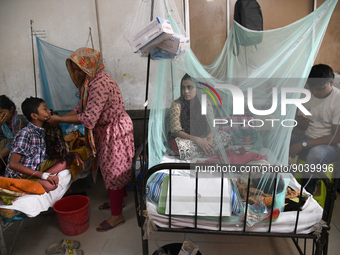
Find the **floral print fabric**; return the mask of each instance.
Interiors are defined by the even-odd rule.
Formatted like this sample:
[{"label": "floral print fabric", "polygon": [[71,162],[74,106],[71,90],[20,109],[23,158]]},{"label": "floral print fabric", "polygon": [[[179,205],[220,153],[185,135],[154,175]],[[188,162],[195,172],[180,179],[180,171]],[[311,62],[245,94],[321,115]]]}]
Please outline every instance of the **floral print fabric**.
[{"label": "floral print fabric", "polygon": [[122,189],[130,180],[132,161],[134,153],[133,124],[128,114],[126,113],[122,97],[121,92],[116,82],[102,69],[95,76],[88,85],[88,97],[85,112],[81,111],[82,104],[81,100],[75,110],[78,118],[85,127],[93,130],[94,139],[97,151],[99,166],[102,173],[106,188],[112,190]]},{"label": "floral print fabric", "polygon": [[[66,61],[66,65],[69,72],[71,78],[75,85],[77,86],[78,83],[77,78],[75,71],[72,66],[73,61],[80,69],[86,73],[86,77],[83,85],[79,87],[79,93],[81,105],[81,110],[83,113],[87,104],[88,96],[89,90],[88,92],[88,87],[91,80],[95,77],[96,73],[105,68],[101,57],[100,52],[94,49],[86,48],[80,48],[71,55]],[[87,152],[88,157],[92,157],[96,156],[96,149],[93,136],[93,133],[91,129],[86,128],[85,133]]]}]

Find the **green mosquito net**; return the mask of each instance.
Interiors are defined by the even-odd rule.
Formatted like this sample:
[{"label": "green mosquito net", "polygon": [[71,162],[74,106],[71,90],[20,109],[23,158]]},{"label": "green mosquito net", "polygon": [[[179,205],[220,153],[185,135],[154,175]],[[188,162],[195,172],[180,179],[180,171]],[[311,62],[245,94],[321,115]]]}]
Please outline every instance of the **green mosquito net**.
[{"label": "green mosquito net", "polygon": [[[255,165],[278,167],[279,178],[273,189],[274,175],[264,171],[253,180],[257,189],[253,197],[258,198],[264,193],[284,195],[275,207],[281,210],[289,179],[283,175],[289,164],[289,146],[291,133],[296,124],[295,115],[298,110],[307,115],[308,111],[302,105],[310,99],[310,92],[305,88],[305,84],[316,57],[337,0],[327,0],[316,10],[305,17],[285,27],[264,31],[251,31],[234,21],[232,25],[223,49],[211,65],[202,65],[189,47],[186,51],[171,59],[152,60],[150,74],[153,87],[151,94],[150,115],[148,125],[149,168],[160,163],[173,162],[189,162],[200,171],[216,169],[217,165],[227,168],[235,164],[240,166]],[[175,4],[169,0],[162,1],[140,1],[135,15],[129,21],[124,33],[125,39],[147,25],[152,18],[159,17],[169,20],[175,33],[185,34],[184,27]],[[233,171],[227,171],[226,176],[230,179],[233,186],[233,209],[235,205],[241,214],[245,212],[245,205],[241,202],[240,179]],[[189,134],[191,138],[195,136],[212,140],[214,145],[208,152],[204,150],[204,144],[192,143],[184,137],[175,137],[179,131]],[[190,76],[191,86],[195,87],[196,97],[188,103],[184,96],[182,79],[186,74]],[[261,215],[257,221],[261,221],[268,211],[265,205],[253,203],[250,210]],[[236,223],[243,216],[234,218]],[[151,191],[151,185],[146,188]]]},{"label": "green mosquito net", "polygon": [[[156,73],[152,92],[148,133],[149,163],[150,167],[161,162],[165,154],[171,153],[169,142],[171,138],[170,109],[173,101],[181,97],[181,79],[185,74],[189,74],[197,87],[197,97],[206,111],[206,121],[215,137],[220,137],[221,131],[231,135],[232,145],[248,145],[250,151],[260,153],[265,157],[269,164],[288,165],[289,142],[292,129],[297,124],[294,120],[297,109],[305,113],[301,103],[308,101],[308,91],[304,88],[306,81],[319,49],[329,21],[337,1],[333,0],[327,0],[316,10],[305,17],[285,27],[264,31],[252,31],[243,27],[234,21],[222,51],[212,64],[205,66],[200,63],[193,52],[189,48],[184,54],[170,60],[155,60],[152,72]],[[149,17],[147,10],[153,9],[153,17],[161,17],[170,21],[175,32],[185,34],[174,4],[170,1],[156,1],[159,6],[150,6],[150,1],[142,2],[144,15],[147,23]],[[217,154],[221,162],[229,163],[225,143],[216,145]],[[192,129],[197,124],[190,120]],[[193,159],[195,155],[189,155],[186,159]]]}]

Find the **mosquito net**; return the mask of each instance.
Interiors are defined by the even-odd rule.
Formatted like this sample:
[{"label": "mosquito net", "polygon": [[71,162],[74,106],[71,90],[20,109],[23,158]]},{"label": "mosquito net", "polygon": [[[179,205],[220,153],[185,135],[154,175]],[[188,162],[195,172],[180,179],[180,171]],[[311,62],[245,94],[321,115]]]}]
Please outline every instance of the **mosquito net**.
[{"label": "mosquito net", "polygon": [[[285,27],[266,31],[253,31],[243,27],[234,21],[222,51],[212,64],[207,66],[201,64],[190,48],[183,54],[170,60],[156,60],[154,70],[155,76],[149,122],[148,135],[149,167],[166,162],[170,159],[195,164],[195,169],[202,172],[223,167],[228,170],[227,175],[232,181],[235,203],[241,213],[245,211],[245,205],[241,201],[240,179],[228,168],[229,164],[246,165],[262,165],[262,173],[257,177],[255,195],[256,200],[265,193],[272,195],[279,194],[284,197],[289,180],[282,174],[288,167],[290,135],[296,123],[295,116],[297,109],[308,116],[309,112],[301,105],[309,100],[310,94],[304,86],[317,54],[337,0],[327,0],[316,10],[305,17]],[[176,6],[171,0],[162,1],[140,1],[137,13],[131,20],[125,30],[127,38],[150,22],[150,18],[160,17],[169,20],[175,32],[185,34]],[[266,205],[254,203],[249,209],[255,214],[260,213],[259,222],[266,216]],[[273,187],[273,175],[264,171],[265,167],[278,167],[279,177],[275,191]],[[183,78],[186,74],[190,76],[189,83],[187,77]]]},{"label": "mosquito net", "polygon": [[66,68],[65,61],[73,52],[69,50],[61,48],[52,44],[46,42],[37,37],[36,38],[38,53],[40,76],[41,80],[42,96],[49,108],[62,115],[74,109],[78,102],[78,89],[74,85],[70,77]]},{"label": "mosquito net", "polygon": [[[224,168],[231,164],[246,165],[277,166],[281,167],[288,166],[289,142],[292,130],[296,124],[294,119],[297,110],[308,115],[301,103],[308,101],[310,94],[305,88],[305,83],[318,51],[337,0],[326,0],[319,8],[302,19],[282,28],[265,31],[251,31],[234,22],[221,53],[209,66],[202,65],[190,49],[173,59],[152,61],[150,72],[153,86],[150,109],[150,116],[148,126],[149,167],[166,161],[170,157],[195,164],[196,169],[203,170],[218,163]],[[43,96],[49,107],[61,112],[71,110],[77,104],[76,89],[68,75],[65,66],[65,60],[72,52],[49,44],[37,38],[39,61],[43,91]],[[128,45],[127,39],[144,27],[154,18],[159,17],[169,20],[176,33],[185,34],[181,17],[174,0],[152,1],[139,0],[125,23],[120,49],[132,52]],[[264,192],[270,195],[281,194],[279,200],[283,200],[288,180],[281,174],[275,189],[272,188],[274,181],[271,174],[262,172],[254,185],[257,189],[254,198],[262,196]],[[233,171],[228,171],[227,176],[232,180],[234,201],[233,206],[237,208],[237,212],[245,212],[244,204],[240,202],[241,192],[238,187],[243,178],[235,178]],[[267,207],[257,203],[257,208],[251,207],[254,212],[261,212],[260,220],[264,218]],[[186,133],[192,137],[196,137],[196,142],[192,143],[184,137],[175,137],[178,132]],[[187,73],[186,79],[180,82]],[[187,100],[191,95],[193,100]],[[237,222],[241,217],[235,217]],[[195,93],[189,94],[192,89]]]},{"label": "mosquito net", "polygon": [[[327,0],[318,9],[302,19],[282,28],[264,31],[250,31],[234,21],[222,52],[211,65],[205,66],[201,64],[189,48],[184,56],[170,60],[158,60],[154,71],[156,75],[152,97],[148,138],[150,158],[150,166],[160,163],[165,153],[169,152],[170,110],[173,101],[179,98],[181,94],[181,79],[187,73],[192,77],[197,88],[198,100],[204,105],[213,106],[213,115],[206,114],[207,122],[215,136],[219,136],[218,131],[235,132],[232,136],[234,145],[248,143],[252,150],[257,152],[261,149],[266,150],[266,158],[270,164],[277,164],[288,165],[289,142],[292,129],[297,124],[294,120],[297,108],[306,114],[300,103],[308,101],[309,92],[304,89],[306,81],[317,54],[333,10],[338,1],[332,0]],[[162,15],[171,22],[175,32],[185,34],[177,12],[176,7],[172,1],[156,1],[160,6],[153,6],[153,17]],[[229,163],[225,150],[225,146],[219,146],[218,154],[223,162]],[[150,10],[150,1],[140,3],[145,5],[142,9],[146,17],[150,18],[146,10]],[[260,43],[248,46],[254,38],[261,38]],[[135,31],[141,27],[136,24]],[[246,140],[251,136],[251,142]]]},{"label": "mosquito net", "polygon": [[[67,70],[65,63],[66,59],[74,52],[51,44],[42,40],[38,37],[36,37],[37,48],[38,52],[39,66],[41,85],[42,93],[42,97],[45,101],[48,108],[61,115],[65,114],[74,109],[79,100],[79,94],[78,89],[74,85]],[[66,123],[59,123],[65,135],[77,130],[84,134],[84,126]]]}]

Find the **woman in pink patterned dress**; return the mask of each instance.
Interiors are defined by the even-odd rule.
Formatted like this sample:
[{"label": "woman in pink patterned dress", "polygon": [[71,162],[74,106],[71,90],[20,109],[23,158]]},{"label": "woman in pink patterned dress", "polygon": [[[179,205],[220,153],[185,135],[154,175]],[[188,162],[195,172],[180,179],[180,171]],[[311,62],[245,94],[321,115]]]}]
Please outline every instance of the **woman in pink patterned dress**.
[{"label": "woman in pink patterned dress", "polygon": [[132,160],[134,153],[133,124],[125,109],[120,89],[115,81],[103,70],[104,66],[99,51],[88,48],[80,48],[71,55],[66,61],[67,68],[74,83],[79,89],[80,100],[78,106],[72,111],[63,116],[52,115],[49,123],[66,123],[83,124],[85,127],[85,136],[87,152],[89,157],[98,159],[99,166],[110,198],[111,217],[100,224],[96,230],[100,232],[111,229],[125,222],[122,212],[123,198],[126,194],[125,187],[130,180]]}]

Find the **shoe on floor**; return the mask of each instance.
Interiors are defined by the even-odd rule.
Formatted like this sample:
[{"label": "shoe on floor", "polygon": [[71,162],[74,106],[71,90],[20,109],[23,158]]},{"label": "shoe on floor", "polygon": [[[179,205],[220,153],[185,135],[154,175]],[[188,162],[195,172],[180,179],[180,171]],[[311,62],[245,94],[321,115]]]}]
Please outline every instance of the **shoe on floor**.
[{"label": "shoe on floor", "polygon": [[100,232],[104,232],[112,229],[120,225],[125,223],[125,222],[124,218],[123,220],[117,223],[114,226],[110,225],[105,219],[96,229],[96,231]]},{"label": "shoe on floor", "polygon": [[83,250],[77,249],[66,249],[64,255],[82,255],[84,254]]},{"label": "shoe on floor", "polygon": [[65,249],[78,249],[80,246],[80,242],[75,240],[68,240],[62,239],[62,240],[49,246],[46,250],[46,254],[63,254],[65,251]]}]

